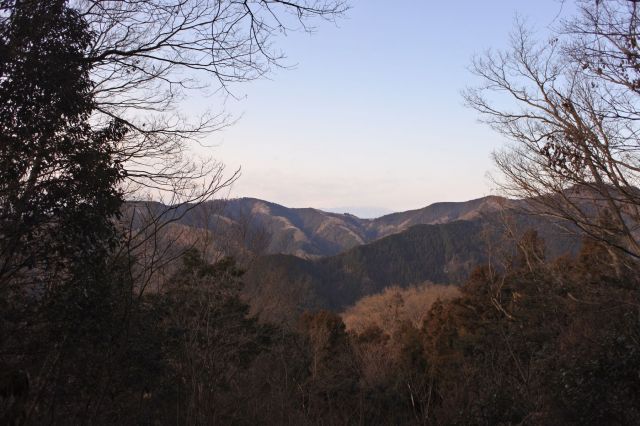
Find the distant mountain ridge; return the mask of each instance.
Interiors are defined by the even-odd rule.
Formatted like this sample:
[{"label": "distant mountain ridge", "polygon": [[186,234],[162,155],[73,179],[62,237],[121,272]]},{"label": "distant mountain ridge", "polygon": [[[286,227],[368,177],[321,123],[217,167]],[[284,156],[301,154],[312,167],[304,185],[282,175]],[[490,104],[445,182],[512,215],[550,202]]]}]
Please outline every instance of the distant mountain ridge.
[{"label": "distant mountain ridge", "polygon": [[270,236],[265,250],[266,254],[289,254],[304,258],[316,258],[335,255],[360,245],[365,244],[390,235],[402,232],[415,225],[432,224],[442,224],[460,220],[474,220],[515,202],[501,197],[489,196],[464,202],[445,202],[432,204],[424,208],[386,215],[375,219],[362,219],[350,214],[333,213],[311,208],[289,208],[275,203],[253,198],[243,198],[212,201],[195,207],[180,219],[179,223],[193,227],[218,231],[217,235],[225,235],[224,230],[236,227],[245,227],[255,232],[262,230]]}]

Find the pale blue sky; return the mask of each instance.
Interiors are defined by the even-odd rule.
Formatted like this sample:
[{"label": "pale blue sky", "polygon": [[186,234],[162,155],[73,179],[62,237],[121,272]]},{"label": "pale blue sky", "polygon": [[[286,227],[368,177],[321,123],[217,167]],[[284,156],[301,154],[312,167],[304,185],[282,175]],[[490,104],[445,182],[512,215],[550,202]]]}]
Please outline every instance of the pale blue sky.
[{"label": "pale blue sky", "polygon": [[[228,111],[242,117],[235,125],[207,138],[216,148],[209,152],[231,169],[242,166],[242,176],[231,191],[233,197],[249,196],[266,199],[289,206],[327,208],[348,207],[360,214],[365,207],[381,211],[398,211],[421,207],[437,201],[460,201],[491,194],[493,188],[486,174],[492,170],[490,153],[505,141],[477,121],[475,112],[464,107],[460,92],[466,86],[473,84],[473,78],[467,69],[472,55],[488,48],[504,47],[516,13],[525,18],[541,32],[556,22],[562,6],[560,0],[488,0],[484,1],[354,0],[350,12],[337,24],[320,24],[315,34],[293,33],[277,42],[295,68],[275,71],[268,80],[256,81],[233,88],[241,100],[227,102]],[[561,14],[567,14],[567,4]]]}]

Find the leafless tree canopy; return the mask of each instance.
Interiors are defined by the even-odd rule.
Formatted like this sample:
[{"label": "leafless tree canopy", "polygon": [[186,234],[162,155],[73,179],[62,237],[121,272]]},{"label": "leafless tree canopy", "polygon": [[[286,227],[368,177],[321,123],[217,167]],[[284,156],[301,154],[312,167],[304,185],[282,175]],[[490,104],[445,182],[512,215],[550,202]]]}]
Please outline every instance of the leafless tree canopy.
[{"label": "leafless tree canopy", "polygon": [[[143,187],[155,192],[181,194],[180,198],[195,201],[199,196],[208,195],[222,183],[209,177],[222,170],[222,164],[212,161],[194,162],[188,155],[190,143],[202,141],[202,136],[228,125],[231,119],[217,106],[197,117],[187,117],[179,111],[180,102],[191,93],[207,89],[231,94],[231,84],[255,79],[265,75],[274,66],[282,66],[283,54],[274,47],[272,41],[276,36],[294,30],[312,31],[316,19],[333,20],[347,8],[342,0],[253,0],[247,1],[225,0],[71,0],[71,5],[80,11],[94,33],[94,40],[86,56],[91,65],[97,111],[95,121],[123,120],[131,130],[129,136],[119,149],[133,189]],[[237,176],[232,175],[229,183]]]},{"label": "leafless tree canopy", "polygon": [[504,178],[499,184],[507,195],[531,198],[536,212],[567,220],[592,237],[608,242],[611,246],[640,258],[640,239],[638,235],[640,195],[638,188],[640,181],[640,64],[638,6],[636,2],[616,0],[599,2],[579,2],[580,14],[578,18],[565,22],[548,40],[540,41],[520,21],[511,35],[509,49],[505,51],[490,51],[474,59],[471,69],[482,81],[481,85],[467,90],[465,96],[467,103],[481,114],[481,119],[513,142],[509,147],[494,154],[494,159]]}]

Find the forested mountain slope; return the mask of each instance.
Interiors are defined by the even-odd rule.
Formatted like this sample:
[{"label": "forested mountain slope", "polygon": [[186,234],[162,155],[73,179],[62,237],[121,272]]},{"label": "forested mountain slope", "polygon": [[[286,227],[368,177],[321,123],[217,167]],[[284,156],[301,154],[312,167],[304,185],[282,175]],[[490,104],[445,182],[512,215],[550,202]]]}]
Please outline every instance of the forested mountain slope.
[{"label": "forested mountain slope", "polygon": [[[315,258],[335,255],[360,245],[371,242],[383,237],[404,231],[412,226],[422,224],[441,224],[459,220],[473,220],[494,212],[505,206],[510,205],[514,202],[497,197],[485,197],[479,199],[463,202],[436,203],[421,209],[387,215],[374,219],[364,219],[348,214],[331,213],[311,208],[290,208],[266,201],[250,198],[211,201],[197,206],[186,205],[171,212],[180,224],[198,229],[214,231],[219,245],[229,244],[230,240],[242,240],[235,243],[263,253],[272,254],[289,254],[307,258]],[[159,209],[160,205],[147,203],[144,208]]]},{"label": "forested mountain slope", "polygon": [[[500,224],[498,214],[483,219],[454,221],[449,223],[413,226],[405,231],[382,238],[371,243],[358,246],[338,255],[317,259],[303,259],[289,255],[266,255],[255,260],[245,275],[246,293],[257,311],[268,311],[276,317],[292,316],[281,311],[292,309],[314,309],[325,308],[339,310],[354,303],[364,296],[377,293],[392,285],[407,286],[427,281],[445,284],[461,284],[474,268],[490,259],[494,262],[504,262],[514,250],[514,245],[505,234],[504,226]],[[514,219],[508,232],[520,233],[533,228],[546,243],[546,256],[552,258],[567,253],[575,253],[579,245],[575,236],[561,234],[556,227],[547,221],[537,218],[519,216]]]}]

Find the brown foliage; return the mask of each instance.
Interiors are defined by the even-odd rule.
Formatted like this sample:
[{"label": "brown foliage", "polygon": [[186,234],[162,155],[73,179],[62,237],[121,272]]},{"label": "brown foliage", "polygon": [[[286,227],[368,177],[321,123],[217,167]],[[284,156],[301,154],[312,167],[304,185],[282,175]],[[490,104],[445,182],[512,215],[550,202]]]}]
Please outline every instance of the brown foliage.
[{"label": "brown foliage", "polygon": [[348,330],[358,333],[362,333],[373,327],[377,327],[387,334],[392,335],[402,323],[408,322],[415,327],[420,327],[433,303],[439,300],[449,300],[458,296],[459,292],[457,287],[450,285],[438,285],[430,283],[425,283],[420,285],[406,288],[395,286],[385,289],[382,293],[365,297],[359,300],[354,306],[347,309],[342,315]]}]

